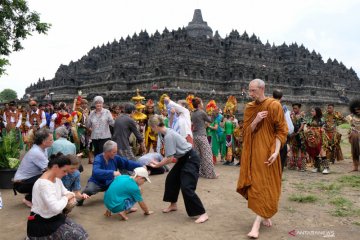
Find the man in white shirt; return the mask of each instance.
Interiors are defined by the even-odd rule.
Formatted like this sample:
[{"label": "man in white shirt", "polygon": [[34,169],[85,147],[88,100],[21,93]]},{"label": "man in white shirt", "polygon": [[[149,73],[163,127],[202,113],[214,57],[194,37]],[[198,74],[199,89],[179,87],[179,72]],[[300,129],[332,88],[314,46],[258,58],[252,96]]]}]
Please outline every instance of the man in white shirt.
[{"label": "man in white shirt", "polygon": [[[294,126],[291,119],[290,115],[290,111],[288,110],[286,105],[283,104],[282,107],[283,107],[284,115],[288,128],[288,137],[286,142],[280,151],[281,163],[282,169],[282,171],[286,163],[287,155],[287,146],[290,133],[291,135],[294,131]],[[283,94],[281,90],[277,89],[276,88],[273,92],[273,98],[279,100],[281,103],[281,101]]]}]

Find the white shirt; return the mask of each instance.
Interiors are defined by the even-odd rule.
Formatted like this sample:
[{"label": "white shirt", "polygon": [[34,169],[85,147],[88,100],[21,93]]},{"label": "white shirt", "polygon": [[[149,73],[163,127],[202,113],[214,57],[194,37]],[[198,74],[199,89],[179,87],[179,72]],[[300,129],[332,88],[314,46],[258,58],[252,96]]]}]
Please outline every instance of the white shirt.
[{"label": "white shirt", "polygon": [[34,144],[30,150],[26,153],[20,164],[19,168],[18,168],[14,177],[14,180],[25,180],[38,175],[42,174],[43,170],[47,168],[48,164],[48,158],[47,149],[45,149],[45,150],[38,146],[39,145]]},{"label": "white shirt", "polygon": [[52,131],[56,130],[54,129],[55,125],[55,121],[57,117],[57,113],[53,113],[55,114],[52,114],[49,126],[50,130]]},{"label": "white shirt", "polygon": [[191,122],[190,111],[184,107],[170,100],[167,106],[169,108],[174,108],[177,114],[178,114],[179,134],[184,137],[185,137],[186,139],[187,135],[193,136],[191,128]]},{"label": "white shirt", "polygon": [[66,196],[67,193],[70,193],[64,186],[60,178],[56,178],[54,183],[46,179],[39,178],[35,183],[33,187],[32,194],[32,201],[33,207],[32,205],[31,211],[39,215],[44,218],[50,218],[57,215],[61,213],[66,206],[68,202],[68,198]]},{"label": "white shirt", "polygon": [[284,116],[287,123],[288,129],[288,134],[292,134],[294,131],[294,126],[291,119],[290,115],[290,111],[288,110],[286,106],[284,107],[286,107],[286,111],[284,112]]}]

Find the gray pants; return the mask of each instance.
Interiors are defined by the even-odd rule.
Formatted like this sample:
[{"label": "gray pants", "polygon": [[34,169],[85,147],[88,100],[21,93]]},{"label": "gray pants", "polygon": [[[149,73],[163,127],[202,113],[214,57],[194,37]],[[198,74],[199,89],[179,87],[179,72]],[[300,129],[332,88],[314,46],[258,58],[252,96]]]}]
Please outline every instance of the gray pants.
[{"label": "gray pants", "polygon": [[[96,184],[97,183],[91,182],[89,181],[86,186],[82,193],[84,193],[90,196],[93,195],[94,195],[99,192],[103,192],[107,190],[107,187],[101,187]],[[77,205],[79,206],[83,205],[84,200],[82,199],[83,200],[79,200]]]},{"label": "gray pants", "polygon": [[88,182],[83,192],[84,193],[85,193],[90,196],[93,195],[94,195],[99,192],[103,192],[107,190],[107,187],[101,187],[96,184],[97,183],[92,182]]}]

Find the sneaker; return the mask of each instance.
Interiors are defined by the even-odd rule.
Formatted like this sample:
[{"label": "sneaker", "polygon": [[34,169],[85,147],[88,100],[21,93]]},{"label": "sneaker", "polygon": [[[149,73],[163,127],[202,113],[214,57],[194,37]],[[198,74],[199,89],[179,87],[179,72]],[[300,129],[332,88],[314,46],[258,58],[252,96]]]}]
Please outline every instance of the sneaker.
[{"label": "sneaker", "polygon": [[319,169],[318,168],[314,168],[310,171],[314,173],[320,172],[319,171]]},{"label": "sneaker", "polygon": [[330,172],[329,168],[325,168],[322,172],[322,174],[329,174]]}]

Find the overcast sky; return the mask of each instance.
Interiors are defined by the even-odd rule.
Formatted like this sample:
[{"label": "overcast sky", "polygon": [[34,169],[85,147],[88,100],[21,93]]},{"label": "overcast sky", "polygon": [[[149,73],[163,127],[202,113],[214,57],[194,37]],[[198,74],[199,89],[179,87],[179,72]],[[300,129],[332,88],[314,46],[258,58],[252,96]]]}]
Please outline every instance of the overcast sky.
[{"label": "overcast sky", "polygon": [[290,44],[294,42],[303,43],[310,51],[314,50],[322,55],[325,62],[329,57],[343,62],[347,68],[353,67],[360,76],[360,0],[354,0],[218,0],[101,0],[29,0],[30,9],[39,12],[42,20],[53,25],[46,36],[35,34],[23,42],[24,50],[12,54],[9,58],[11,65],[7,69],[8,74],[0,78],[0,91],[6,88],[14,89],[20,98],[24,95],[26,87],[35,82],[40,78],[52,79],[61,63],[67,65],[71,61],[76,61],[86,54],[92,47],[116,40],[146,29],[149,34],[153,33],[158,29],[160,34],[166,26],[170,30],[187,25],[192,19],[194,9],[200,8],[204,19],[215,33],[217,29],[223,38],[233,29],[237,29],[241,35],[246,30],[248,34],[256,33],[264,44],[267,40],[280,46],[283,42]]}]

